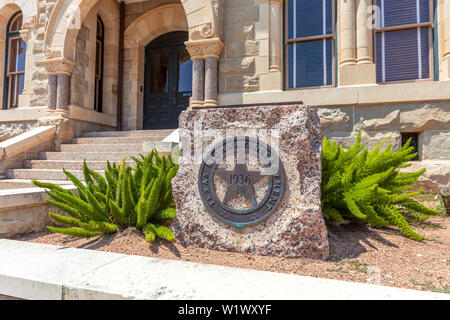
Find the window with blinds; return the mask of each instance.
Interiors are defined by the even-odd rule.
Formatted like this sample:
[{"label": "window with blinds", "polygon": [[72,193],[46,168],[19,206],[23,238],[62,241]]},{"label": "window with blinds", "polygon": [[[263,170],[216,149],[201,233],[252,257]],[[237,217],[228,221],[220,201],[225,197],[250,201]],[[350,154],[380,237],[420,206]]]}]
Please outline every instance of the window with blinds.
[{"label": "window with blinds", "polygon": [[408,80],[427,79],[431,77],[430,52],[432,38],[431,1],[427,0],[378,0],[377,2],[380,12],[380,20],[377,24],[376,35],[377,82],[381,82],[404,81]]},{"label": "window with blinds", "polygon": [[288,0],[286,3],[286,38],[287,36],[285,51],[287,55],[286,60],[287,80],[286,78],[288,88],[300,88],[333,85],[333,1],[329,0]]}]

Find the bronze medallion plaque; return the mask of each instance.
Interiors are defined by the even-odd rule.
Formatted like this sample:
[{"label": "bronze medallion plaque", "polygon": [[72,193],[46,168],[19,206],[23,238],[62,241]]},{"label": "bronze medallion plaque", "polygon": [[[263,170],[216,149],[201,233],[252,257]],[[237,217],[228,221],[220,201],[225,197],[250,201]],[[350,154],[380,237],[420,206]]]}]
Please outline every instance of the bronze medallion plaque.
[{"label": "bronze medallion plaque", "polygon": [[[210,150],[204,159],[199,171],[198,180],[199,191],[203,202],[209,213],[224,222],[240,228],[256,224],[264,220],[274,213],[281,202],[285,191],[286,179],[284,167],[278,155],[272,150],[270,146],[256,138],[245,136],[239,142],[237,137],[225,139]],[[244,159],[244,163],[236,162],[231,170],[221,167],[222,160],[231,155],[237,155],[236,159]],[[262,170],[250,169],[247,164],[250,156],[259,161]],[[272,170],[273,174],[267,173],[271,170],[263,170],[268,167],[272,167],[275,158],[278,165]],[[223,159],[217,159],[215,150],[223,150]],[[222,184],[224,195],[219,195],[217,184]],[[239,201],[246,203],[246,207],[238,207],[234,204]],[[267,155],[266,159],[260,159],[260,155]]]}]

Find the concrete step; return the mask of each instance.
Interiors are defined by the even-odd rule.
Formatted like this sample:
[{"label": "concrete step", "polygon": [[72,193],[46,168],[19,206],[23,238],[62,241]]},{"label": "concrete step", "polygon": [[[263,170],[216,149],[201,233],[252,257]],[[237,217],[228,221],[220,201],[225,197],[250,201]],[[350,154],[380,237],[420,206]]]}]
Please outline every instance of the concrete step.
[{"label": "concrete step", "polygon": [[84,132],[80,137],[158,137],[162,139],[166,137],[175,130],[173,129],[166,130],[147,130],[125,131],[112,131],[90,132]]},{"label": "concrete step", "polygon": [[[58,169],[54,169],[50,170],[46,169],[8,169],[6,172],[6,177],[12,179],[26,179],[43,181],[44,180],[69,180],[62,170]],[[84,180],[82,170],[71,170],[70,172],[76,177],[81,180]],[[103,170],[98,170],[97,173],[103,174]]]},{"label": "concrete step", "polygon": [[[147,154],[144,152],[103,152],[105,153],[99,152],[42,152],[38,155],[40,160],[53,160],[76,161],[82,161],[86,158],[86,161],[104,161],[109,160],[110,162],[115,161],[120,161],[125,153],[127,160],[131,160],[131,156],[139,158],[141,154]],[[159,155],[166,155],[169,153],[161,153],[160,151]]]},{"label": "concrete step", "polygon": [[148,136],[143,136],[139,137],[107,137],[75,138],[72,141],[72,143],[77,144],[96,144],[94,145],[101,144],[141,144],[145,141],[162,141],[164,137],[154,136],[156,137]]},{"label": "concrete step", "polygon": [[[64,168],[67,170],[82,170],[83,162],[81,161],[45,160],[27,160],[23,162],[26,169],[60,169]],[[94,170],[104,170],[107,165],[107,161],[87,161],[88,167]],[[127,165],[131,165],[131,166],[135,165],[135,161],[127,161]],[[110,161],[111,165],[113,163],[119,164],[120,160],[116,161]]]},{"label": "concrete step", "polygon": [[89,144],[61,144],[61,152],[121,152],[123,153],[128,152],[132,152],[136,153],[143,152],[143,144],[96,144],[95,145]]},{"label": "concrete step", "polygon": [[189,262],[122,254],[93,250],[79,249],[13,240],[0,239],[0,295],[32,300],[114,300],[123,299],[146,300],[164,299],[168,300],[181,299],[202,300],[206,299],[219,300],[341,300],[450,300],[450,295],[446,294],[411,290],[384,286],[263,271]]}]

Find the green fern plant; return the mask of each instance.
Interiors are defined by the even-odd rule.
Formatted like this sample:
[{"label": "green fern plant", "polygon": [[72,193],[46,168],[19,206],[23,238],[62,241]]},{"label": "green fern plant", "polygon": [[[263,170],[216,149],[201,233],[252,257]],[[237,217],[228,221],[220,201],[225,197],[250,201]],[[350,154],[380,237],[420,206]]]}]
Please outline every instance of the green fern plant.
[{"label": "green fern plant", "polygon": [[36,186],[46,189],[47,194],[53,199],[45,199],[49,204],[67,213],[69,217],[49,212],[50,217],[58,223],[69,228],[54,227],[48,226],[51,231],[67,235],[83,238],[88,238],[117,232],[121,229],[133,226],[143,231],[148,242],[153,242],[157,237],[168,240],[173,241],[174,235],[168,227],[176,215],[172,192],[171,181],[178,171],[178,167],[169,156],[160,157],[155,149],[147,156],[141,155],[141,159],[133,158],[136,164],[134,168],[126,165],[125,155],[118,166],[108,161],[104,176],[89,168],[84,160],[83,168],[84,183],[63,168],[66,175],[77,188],[77,194],[53,184],[33,181]]},{"label": "green fern plant", "polygon": [[412,239],[419,241],[424,238],[412,230],[403,214],[404,211],[414,212],[414,217],[419,220],[426,220],[429,216],[441,213],[422,205],[411,197],[422,193],[423,189],[416,191],[411,191],[420,176],[424,173],[425,169],[412,173],[401,173],[398,169],[410,166],[408,162],[416,156],[410,144],[410,140],[398,151],[392,151],[392,145],[387,146],[384,151],[380,151],[389,138],[382,140],[373,150],[369,151],[361,143],[361,131],[354,144],[345,151],[342,146],[330,141],[325,137],[323,141],[322,170],[322,210],[324,215],[339,222],[349,220],[353,222],[381,227],[389,225],[393,225],[399,228],[403,234]]}]

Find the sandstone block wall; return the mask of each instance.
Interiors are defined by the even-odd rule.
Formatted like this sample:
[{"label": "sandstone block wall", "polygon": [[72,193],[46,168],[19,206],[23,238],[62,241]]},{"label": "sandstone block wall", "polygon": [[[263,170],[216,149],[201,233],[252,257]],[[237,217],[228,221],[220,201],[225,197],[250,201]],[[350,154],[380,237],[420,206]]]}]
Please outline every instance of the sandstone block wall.
[{"label": "sandstone block wall", "polygon": [[450,160],[450,102],[432,102],[428,103],[411,103],[376,105],[366,105],[326,107],[319,108],[319,114],[321,118],[321,125],[325,135],[332,139],[348,146],[354,142],[358,131],[362,131],[363,140],[369,148],[375,146],[380,140],[390,136],[389,142],[393,144],[394,149],[398,149],[401,145],[401,133],[418,133],[419,141],[419,154],[421,160]]},{"label": "sandstone block wall", "polygon": [[[258,5],[257,0],[225,0],[223,14],[223,32],[224,48],[221,55],[218,68],[219,72],[218,88],[220,93],[241,92],[252,92],[260,90],[260,74],[268,72],[268,34],[258,32],[260,28],[260,16],[264,11],[264,6]],[[263,70],[266,65],[267,70]]]}]

